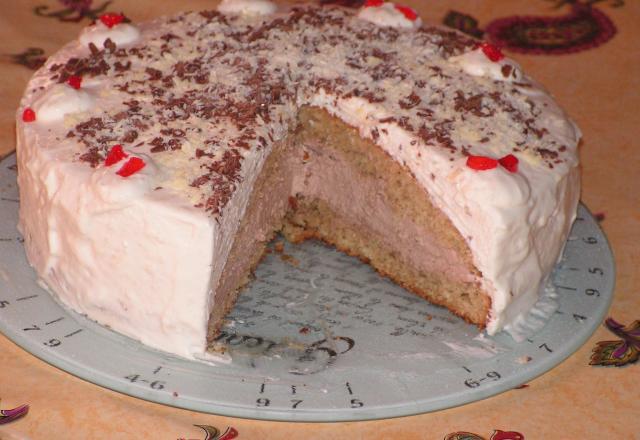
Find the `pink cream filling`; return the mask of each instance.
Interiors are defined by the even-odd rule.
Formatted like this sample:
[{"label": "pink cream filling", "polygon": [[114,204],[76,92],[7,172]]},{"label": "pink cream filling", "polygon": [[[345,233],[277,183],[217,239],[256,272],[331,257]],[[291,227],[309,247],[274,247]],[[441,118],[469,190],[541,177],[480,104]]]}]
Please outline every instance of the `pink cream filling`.
[{"label": "pink cream filling", "polygon": [[363,176],[353,172],[353,167],[339,157],[340,153],[332,149],[318,149],[312,153],[303,170],[293,178],[293,194],[321,200],[328,204],[331,209],[352,225],[365,224],[387,248],[399,254],[402,260],[411,261],[413,266],[420,271],[444,273],[451,281],[466,282],[476,281],[476,277],[468,270],[467,265],[456,251],[442,246],[434,232],[417,224],[392,208],[384,197],[384,182],[378,179]]}]

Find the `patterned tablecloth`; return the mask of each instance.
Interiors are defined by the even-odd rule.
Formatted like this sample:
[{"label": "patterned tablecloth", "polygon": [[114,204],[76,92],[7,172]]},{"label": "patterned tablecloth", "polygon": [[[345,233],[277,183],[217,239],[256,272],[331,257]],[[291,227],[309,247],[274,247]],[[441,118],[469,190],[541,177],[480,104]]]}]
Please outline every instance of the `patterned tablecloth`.
[{"label": "patterned tablecloth", "polygon": [[[582,348],[557,367],[523,387],[472,404],[427,414],[380,421],[318,424],[269,422],[230,418],[173,408],[136,399],[95,386],[42,362],[0,335],[0,439],[88,438],[245,439],[323,439],[327,438],[370,439],[561,439],[640,438],[639,364],[640,338],[631,331],[640,326],[640,170],[640,150],[633,144],[640,135],[640,44],[640,4],[632,0],[439,0],[421,2],[414,0],[406,3],[417,9],[425,22],[443,24],[502,45],[531,75],[546,86],[585,132],[581,150],[583,177],[582,201],[597,215],[613,249],[617,267],[615,297],[609,316],[628,327],[614,333],[603,325]],[[28,78],[57,48],[77,35],[80,29],[105,11],[124,11],[134,22],[181,10],[214,8],[216,0],[140,0],[132,3],[122,0],[0,0],[0,72],[0,158],[11,153],[15,146],[14,113]],[[356,7],[362,2],[345,0],[340,3]],[[29,404],[29,412],[25,414],[21,404]],[[612,357],[612,349],[617,349],[618,358]]]}]

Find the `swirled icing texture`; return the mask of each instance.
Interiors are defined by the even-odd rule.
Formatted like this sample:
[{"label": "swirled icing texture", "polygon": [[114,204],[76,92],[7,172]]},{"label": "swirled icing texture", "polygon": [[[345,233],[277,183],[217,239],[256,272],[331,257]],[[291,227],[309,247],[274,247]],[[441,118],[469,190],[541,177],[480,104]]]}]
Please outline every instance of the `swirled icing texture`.
[{"label": "swirled icing texture", "polygon": [[127,23],[120,23],[113,26],[109,27],[98,20],[94,25],[89,26],[82,31],[79,38],[80,43],[86,46],[93,44],[97,47],[101,48],[107,39],[120,46],[134,44],[140,37],[139,29],[135,26]]},{"label": "swirled icing texture", "polygon": [[266,0],[222,0],[218,7],[218,11],[227,14],[265,15],[272,14],[277,11],[277,7],[273,2]]},{"label": "swirled icing texture", "polygon": [[417,29],[422,25],[422,21],[420,17],[417,17],[413,20],[408,18],[398,9],[394,3],[390,2],[385,2],[378,6],[369,6],[361,8],[358,13],[358,17],[363,20],[373,23],[380,26],[384,26],[408,29]]}]

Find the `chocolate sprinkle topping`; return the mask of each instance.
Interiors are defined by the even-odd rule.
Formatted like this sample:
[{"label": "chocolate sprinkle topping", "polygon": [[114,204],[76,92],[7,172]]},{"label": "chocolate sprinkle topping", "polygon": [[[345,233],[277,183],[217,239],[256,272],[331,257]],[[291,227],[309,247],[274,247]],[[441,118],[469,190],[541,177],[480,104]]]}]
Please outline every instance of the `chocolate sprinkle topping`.
[{"label": "chocolate sprinkle topping", "polygon": [[[496,132],[507,132],[513,140],[512,151],[532,150],[551,166],[563,161],[566,148],[548,142],[549,131],[537,123],[541,108],[519,91],[530,84],[510,82],[515,70],[506,63],[501,71],[505,81],[479,81],[462,73],[447,59],[476,48],[477,41],[457,32],[437,27],[423,27],[414,32],[379,26],[353,17],[354,11],[345,8],[304,6],[275,17],[235,17],[211,11],[178,15],[156,25],[163,28],[137,46],[119,47],[108,38],[102,50],[91,43],[85,58],[71,58],[48,68],[52,79],[61,83],[73,75],[106,78],[110,86],[110,101],[122,104],[89,116],[66,133],[86,148],[77,158],[96,168],[116,142],[156,158],[172,153],[197,164],[185,184],[196,190],[200,200],[196,205],[215,215],[223,210],[240,182],[245,158],[281,139],[295,124],[295,107],[316,93],[324,96],[329,106],[351,100],[366,105],[361,112],[369,121],[397,126],[410,135],[409,145],[427,145],[418,155],[442,150],[453,161],[496,142]],[[391,128],[380,125],[366,129],[374,143],[390,137]],[[477,129],[479,141],[469,141],[463,133],[470,123]],[[367,116],[369,111],[379,114],[392,116]]]}]

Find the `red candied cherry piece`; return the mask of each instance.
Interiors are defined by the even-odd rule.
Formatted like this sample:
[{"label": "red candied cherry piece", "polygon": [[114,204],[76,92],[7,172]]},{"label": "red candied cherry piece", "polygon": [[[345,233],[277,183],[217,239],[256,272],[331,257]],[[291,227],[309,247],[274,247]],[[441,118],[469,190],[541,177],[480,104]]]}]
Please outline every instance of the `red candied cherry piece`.
[{"label": "red candied cherry piece", "polygon": [[122,146],[118,144],[112,147],[109,152],[105,160],[105,166],[110,166],[120,161],[128,156],[128,154],[124,152]]},{"label": "red candied cherry piece", "polygon": [[123,22],[125,18],[123,14],[110,13],[106,13],[100,16],[100,20],[103,24],[109,28],[111,28],[114,26]]},{"label": "red candied cherry piece", "polygon": [[36,119],[36,114],[34,110],[28,107],[24,109],[22,116],[22,120],[25,122],[34,122]]},{"label": "red candied cherry piece", "polygon": [[500,48],[497,46],[487,42],[483,42],[479,46],[485,55],[493,62],[497,62],[501,60],[505,57]]},{"label": "red candied cherry piece", "polygon": [[73,88],[77,90],[78,89],[80,89],[82,81],[82,77],[74,75],[70,76],[67,80],[67,84]]},{"label": "red candied cherry piece", "polygon": [[364,7],[379,7],[383,5],[385,1],[381,0],[366,0]]},{"label": "red candied cherry piece", "polygon": [[499,160],[500,165],[501,165],[510,172],[513,173],[517,172],[518,168],[518,161],[517,157],[512,154],[508,154],[510,155],[505,156],[500,159]]},{"label": "red candied cherry piece", "polygon": [[128,177],[134,174],[144,168],[146,164],[143,160],[137,157],[131,157],[126,163],[125,161],[124,165],[115,173],[123,177]]},{"label": "red candied cherry piece", "polygon": [[466,165],[470,168],[474,170],[480,171],[492,169],[498,167],[498,161],[492,158],[484,156],[477,156],[471,155],[467,157]]},{"label": "red candied cherry piece", "polygon": [[415,21],[416,20],[418,16],[416,12],[411,8],[406,6],[399,5],[395,5],[395,9],[401,12],[407,19],[411,21]]}]

